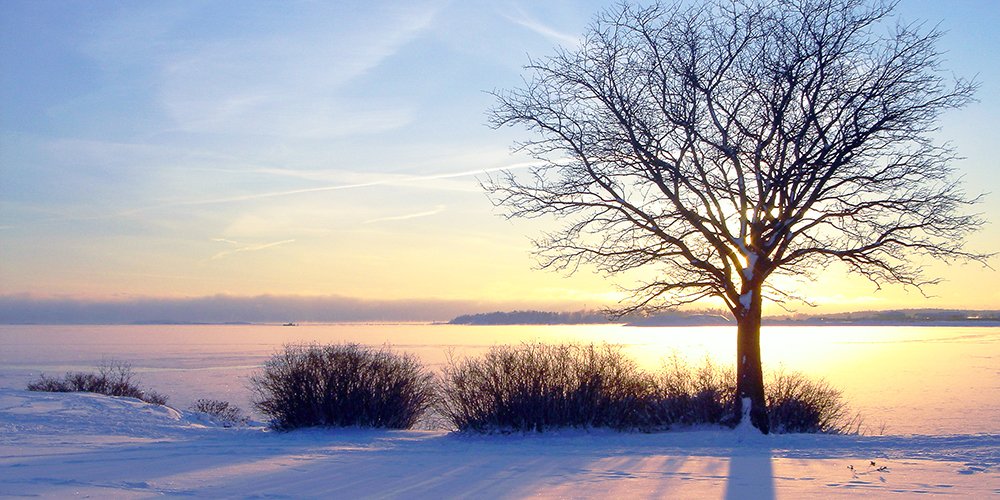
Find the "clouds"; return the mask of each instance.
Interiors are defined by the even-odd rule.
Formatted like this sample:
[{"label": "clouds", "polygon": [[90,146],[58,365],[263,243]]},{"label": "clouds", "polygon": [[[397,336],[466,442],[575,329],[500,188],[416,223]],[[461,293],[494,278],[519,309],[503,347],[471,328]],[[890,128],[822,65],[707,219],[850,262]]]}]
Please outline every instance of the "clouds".
[{"label": "clouds", "polygon": [[217,253],[208,260],[217,260],[232,255],[245,252],[254,252],[296,242],[296,239],[291,239],[273,242],[247,245],[231,240],[221,238],[217,238],[212,240],[215,241],[235,245],[235,248]]},{"label": "clouds", "polygon": [[[246,322],[265,323],[282,323],[287,321],[312,322],[407,321],[446,321],[462,314],[491,311],[523,309],[531,306],[527,301],[499,301],[421,299],[399,300],[370,300],[336,295],[316,296],[275,295],[239,296],[219,294],[208,296],[185,298],[136,298],[121,300],[85,300],[69,298],[36,298],[25,295],[0,295],[0,324],[113,324],[155,322],[200,323]],[[551,302],[544,305],[556,310],[579,310],[580,304]]]},{"label": "clouds", "polygon": [[[531,166],[526,156],[511,156],[508,146],[524,132],[485,126],[492,98],[482,91],[519,84],[526,55],[546,56],[554,45],[575,46],[584,25],[607,2],[592,0],[502,0],[494,2],[432,0],[349,2],[38,2],[16,1],[4,3],[0,109],[0,293],[72,294],[93,297],[240,294],[339,294],[369,297],[531,298],[535,301],[565,297],[597,303],[610,288],[605,278],[580,273],[572,279],[533,271],[526,236],[548,230],[545,219],[512,223],[495,216],[476,179],[498,170]],[[986,68],[980,48],[968,44],[945,48]],[[995,129],[967,119],[982,145]],[[983,15],[970,19],[985,33],[995,24]],[[991,170],[983,168],[981,188],[990,192]],[[984,152],[968,162],[990,165]]]},{"label": "clouds", "polygon": [[489,168],[475,170],[423,175],[379,175],[378,179],[365,182],[319,186],[299,189],[254,193],[236,196],[210,199],[181,201],[165,205],[148,207],[136,210],[148,210],[170,206],[189,206],[222,204],[283,197],[365,188],[380,186],[405,186],[422,183],[428,181],[466,177],[473,177],[499,171],[526,168],[536,164],[533,162],[520,162],[503,167]]},{"label": "clouds", "polygon": [[565,33],[560,31],[555,28],[540,21],[529,14],[525,10],[519,6],[515,5],[511,11],[503,13],[503,16],[510,21],[550,40],[559,45],[569,48],[577,47],[581,41],[579,35]]},{"label": "clouds", "polygon": [[344,95],[345,88],[385,62],[431,26],[437,8],[433,5],[414,3],[375,7],[343,3],[317,4],[293,4],[281,9],[248,9],[246,23],[254,24],[254,32],[240,31],[207,40],[192,40],[175,53],[169,54],[161,64],[161,104],[180,131],[200,133],[308,137],[329,137],[383,132],[401,127],[414,119],[414,110],[406,103],[379,98],[358,100],[355,96]]},{"label": "clouds", "polygon": [[401,221],[437,215],[445,211],[446,207],[443,205],[438,205],[431,210],[393,216],[381,217],[364,221],[363,224],[369,224],[396,221]]},{"label": "clouds", "polygon": [[[521,37],[546,41],[502,18],[494,4],[438,1],[293,2],[23,3],[38,14],[29,21],[15,12],[2,20],[11,25],[44,25],[44,30],[17,30],[18,47],[33,48],[33,64],[16,64],[13,80],[59,84],[1,87],[4,110],[29,101],[40,105],[2,122],[0,222],[5,237],[0,248],[0,293],[70,294],[93,297],[210,295],[214,293],[344,294],[371,297],[496,297],[513,288],[515,269],[530,270],[519,231],[498,232],[507,222],[494,218],[475,178],[498,169],[522,167],[508,152],[510,131],[492,131],[485,124],[490,97],[481,91],[517,77],[522,60]],[[30,119],[44,124],[29,130],[20,125]],[[540,19],[530,8],[524,19]]]},{"label": "clouds", "polygon": [[264,295],[252,297],[238,297],[222,295],[193,298],[166,299],[162,298],[145,298],[115,301],[93,301],[63,298],[39,299],[22,296],[0,296],[0,323],[9,324],[29,323],[64,324],[161,322],[198,323],[247,322],[283,322],[291,320],[306,322],[369,321],[443,321],[464,313],[479,311],[489,307],[473,301],[417,300],[365,300],[340,296],[307,297]]}]

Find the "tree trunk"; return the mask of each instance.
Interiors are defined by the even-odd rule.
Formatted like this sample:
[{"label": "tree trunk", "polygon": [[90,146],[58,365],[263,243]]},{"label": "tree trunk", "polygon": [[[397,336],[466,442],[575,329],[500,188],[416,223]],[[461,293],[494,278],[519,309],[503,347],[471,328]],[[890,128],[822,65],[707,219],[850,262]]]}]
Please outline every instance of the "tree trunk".
[{"label": "tree trunk", "polygon": [[747,413],[744,404],[750,403],[749,413],[750,423],[764,434],[769,434],[769,423],[766,409],[760,352],[760,331],[762,312],[761,288],[757,286],[746,292],[751,294],[741,314],[737,316],[738,327],[737,342],[737,385],[735,407],[735,421],[738,425]]}]

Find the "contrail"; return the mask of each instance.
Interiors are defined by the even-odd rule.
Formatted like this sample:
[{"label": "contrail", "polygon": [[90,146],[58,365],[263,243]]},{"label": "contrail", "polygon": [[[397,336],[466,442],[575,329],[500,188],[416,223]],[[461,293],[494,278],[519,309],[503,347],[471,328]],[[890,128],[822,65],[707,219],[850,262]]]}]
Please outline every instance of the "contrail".
[{"label": "contrail", "polygon": [[363,222],[364,224],[368,224],[381,222],[405,220],[429,216],[435,215],[443,212],[447,208],[443,205],[438,205],[433,210],[402,215],[384,217],[368,220]]},{"label": "contrail", "polygon": [[386,185],[402,184],[426,181],[470,176],[502,171],[513,170],[537,166],[539,162],[524,162],[502,167],[418,176],[412,176],[359,183],[317,187],[292,190],[268,192],[204,200],[183,201],[139,208],[120,213],[119,215],[127,215],[143,211],[180,206],[195,206],[230,203],[305,194],[363,188]]},{"label": "contrail", "polygon": [[[110,219],[128,216],[152,210],[175,207],[221,204],[314,193],[356,189],[386,185],[413,183],[432,180],[454,178],[527,168],[540,165],[540,162],[522,162],[501,167],[437,174],[386,179],[360,183],[326,186],[292,190],[268,192],[203,200],[195,200],[172,202],[135,208],[111,214],[88,216],[80,216],[54,217],[32,221],[32,224],[73,221]],[[12,229],[19,226],[13,225],[2,225],[0,230]]]},{"label": "contrail", "polygon": [[[211,257],[210,260],[216,260],[232,254],[244,252],[256,251],[290,243],[295,242],[294,239],[280,241],[262,244],[245,246],[231,250],[220,252]],[[229,240],[218,239],[214,241],[221,241],[229,243],[237,243]]]}]

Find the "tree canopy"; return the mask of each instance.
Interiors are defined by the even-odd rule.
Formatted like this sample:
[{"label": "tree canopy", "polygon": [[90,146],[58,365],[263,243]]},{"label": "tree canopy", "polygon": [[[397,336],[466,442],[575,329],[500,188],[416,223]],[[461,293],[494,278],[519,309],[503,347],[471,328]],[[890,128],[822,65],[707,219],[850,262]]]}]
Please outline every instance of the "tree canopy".
[{"label": "tree canopy", "polygon": [[972,102],[976,83],[947,76],[935,44],[941,33],[918,24],[891,23],[892,3],[851,0],[789,0],[781,1],[725,1],[640,7],[624,4],[600,14],[577,48],[563,49],[551,57],[531,61],[523,88],[498,92],[493,124],[525,126],[537,134],[518,146],[545,163],[526,178],[509,173],[485,184],[494,201],[511,216],[530,217],[553,213],[566,224],[537,241],[544,267],[566,269],[586,262],[611,273],[652,266],[659,276],[634,291],[632,306],[673,306],[715,295],[736,311],[747,289],[740,284],[760,281],[771,298],[786,299],[789,291],[773,288],[765,279],[772,274],[809,275],[836,259],[877,285],[895,283],[920,287],[937,281],[908,259],[918,253],[944,259],[982,259],[986,256],[964,250],[964,238],[984,221],[963,211],[977,200],[964,193],[952,175],[953,151],[930,140],[940,113]]}]

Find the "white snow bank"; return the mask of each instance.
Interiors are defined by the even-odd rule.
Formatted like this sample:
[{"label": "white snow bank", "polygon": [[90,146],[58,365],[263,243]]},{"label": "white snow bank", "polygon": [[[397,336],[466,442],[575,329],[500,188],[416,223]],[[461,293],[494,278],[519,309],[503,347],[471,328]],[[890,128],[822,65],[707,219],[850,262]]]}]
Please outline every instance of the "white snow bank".
[{"label": "white snow bank", "polygon": [[0,388],[0,412],[3,416],[0,423],[4,432],[44,434],[50,436],[64,436],[68,438],[85,435],[116,436],[125,439],[151,439],[180,436],[193,429],[214,426],[210,418],[202,414],[177,410],[168,406],[152,405],[135,398],[113,397],[90,393],[65,393],[31,392]]},{"label": "white snow bank", "polygon": [[460,435],[437,431],[410,431],[313,429],[288,433],[271,432],[259,426],[234,428],[206,425],[202,416],[127,399],[85,394],[53,394],[0,389],[0,496],[44,496],[144,497],[171,494],[211,497],[281,496],[286,497],[403,497],[407,498],[474,497],[670,497],[715,498],[826,497],[830,495],[944,493],[971,498],[1000,494],[1000,435],[980,435],[867,437],[812,435],[777,435],[737,441],[732,430],[706,430],[643,434],[574,430],[543,434],[496,436]]}]

